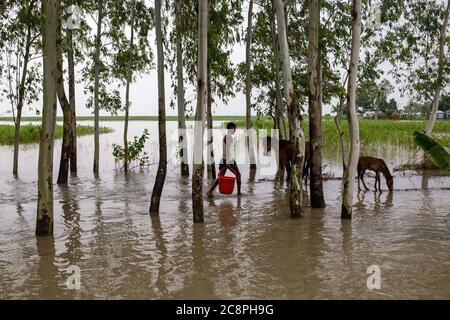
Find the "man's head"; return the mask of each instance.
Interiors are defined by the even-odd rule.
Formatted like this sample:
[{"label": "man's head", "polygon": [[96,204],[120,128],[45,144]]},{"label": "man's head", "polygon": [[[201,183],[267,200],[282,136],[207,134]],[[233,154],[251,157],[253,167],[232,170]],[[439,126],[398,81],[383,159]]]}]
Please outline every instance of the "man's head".
[{"label": "man's head", "polygon": [[234,132],[235,134],[236,127],[237,127],[235,123],[231,122],[230,121],[227,125],[227,130],[233,134]]}]

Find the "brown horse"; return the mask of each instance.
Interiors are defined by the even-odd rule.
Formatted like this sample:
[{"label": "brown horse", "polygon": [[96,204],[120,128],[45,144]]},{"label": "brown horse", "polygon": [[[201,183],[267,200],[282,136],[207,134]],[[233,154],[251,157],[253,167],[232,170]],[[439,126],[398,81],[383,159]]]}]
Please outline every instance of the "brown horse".
[{"label": "brown horse", "polygon": [[[284,166],[286,170],[287,174],[287,179],[290,180],[291,168],[294,152],[294,143],[290,141],[281,139],[279,141],[279,160]],[[310,163],[310,145],[308,141],[306,141],[305,146],[305,153],[303,169],[303,177],[305,178],[305,182],[307,181]],[[272,141],[270,136],[267,136],[266,141],[265,148],[266,146],[265,154],[271,151],[271,147]]]},{"label": "brown horse", "polygon": [[377,182],[378,184],[378,189],[381,193],[380,171],[384,175],[389,191],[393,192],[393,178],[387,166],[383,160],[376,158],[368,156],[364,156],[359,158],[357,167],[358,179],[358,190],[361,190],[360,185],[360,180],[361,180],[365,189],[369,190],[366,185],[363,179],[364,174],[366,170],[370,170],[376,172],[375,183],[375,189],[377,192]]}]

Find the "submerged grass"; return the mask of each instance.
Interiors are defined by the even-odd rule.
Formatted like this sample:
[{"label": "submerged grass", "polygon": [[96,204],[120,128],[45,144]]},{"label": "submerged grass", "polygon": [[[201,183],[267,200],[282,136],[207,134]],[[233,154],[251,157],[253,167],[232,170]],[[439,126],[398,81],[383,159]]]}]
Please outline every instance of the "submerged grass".
[{"label": "submerged grass", "polygon": [[[22,125],[20,132],[20,144],[29,143],[34,143],[39,142],[41,133],[41,125],[36,125],[29,124],[27,125]],[[14,125],[0,125],[0,145],[13,145],[15,137],[15,129]],[[90,126],[78,125],[77,128],[77,136],[89,135],[94,134],[94,127]],[[63,127],[57,124],[55,132],[55,138],[57,139],[62,138],[63,134]],[[100,127],[100,133],[106,133],[113,132],[113,129],[105,127]]]}]

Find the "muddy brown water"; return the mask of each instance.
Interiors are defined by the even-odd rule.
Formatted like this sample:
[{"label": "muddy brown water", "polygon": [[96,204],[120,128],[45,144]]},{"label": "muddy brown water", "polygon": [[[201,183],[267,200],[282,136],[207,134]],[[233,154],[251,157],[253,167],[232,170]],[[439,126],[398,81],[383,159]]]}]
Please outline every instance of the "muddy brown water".
[{"label": "muddy brown water", "polygon": [[[412,172],[395,173],[394,193],[355,192],[354,218],[350,221],[340,220],[341,180],[330,180],[323,183],[327,207],[323,209],[306,208],[304,218],[294,220],[289,217],[286,183],[272,176],[251,178],[246,167],[241,165],[244,195],[240,198],[216,194],[213,200],[205,202],[205,224],[192,224],[190,181],[178,178],[179,169],[171,161],[162,199],[160,218],[149,218],[148,211],[156,166],[145,172],[136,171],[127,176],[115,168],[111,153],[111,143],[121,143],[121,123],[111,122],[103,125],[115,128],[115,133],[101,135],[101,178],[95,179],[91,173],[93,146],[93,136],[79,138],[79,174],[66,186],[55,186],[55,214],[54,237],[38,237],[34,236],[37,187],[37,144],[23,146],[20,151],[19,178],[12,178],[12,147],[0,147],[0,298],[5,299],[116,299],[246,299],[450,299],[450,177],[419,175]],[[147,145],[151,161],[157,158],[156,122],[131,122],[131,136],[140,133],[147,126],[153,138]],[[385,158],[390,168],[409,159],[412,152],[388,146],[375,152]],[[335,151],[325,152],[326,174],[340,176],[339,156]],[[370,274],[365,272],[370,265],[380,266],[381,290],[369,290],[366,284]],[[69,289],[66,284],[69,265],[80,268],[80,290]],[[60,140],[56,144],[55,161],[59,156]],[[373,177],[366,177],[367,184],[373,189]],[[169,122],[169,131],[175,130],[176,122]],[[383,179],[382,188],[387,190]]]}]

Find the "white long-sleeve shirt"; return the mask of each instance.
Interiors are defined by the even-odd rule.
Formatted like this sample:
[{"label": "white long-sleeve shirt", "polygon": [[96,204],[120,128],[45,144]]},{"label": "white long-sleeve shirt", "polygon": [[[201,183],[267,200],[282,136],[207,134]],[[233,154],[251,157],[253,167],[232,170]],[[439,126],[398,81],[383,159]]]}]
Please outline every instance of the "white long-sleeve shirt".
[{"label": "white long-sleeve shirt", "polygon": [[229,132],[224,136],[223,143],[223,159],[225,159],[227,164],[234,164],[235,159],[234,150],[234,140],[233,135]]}]

